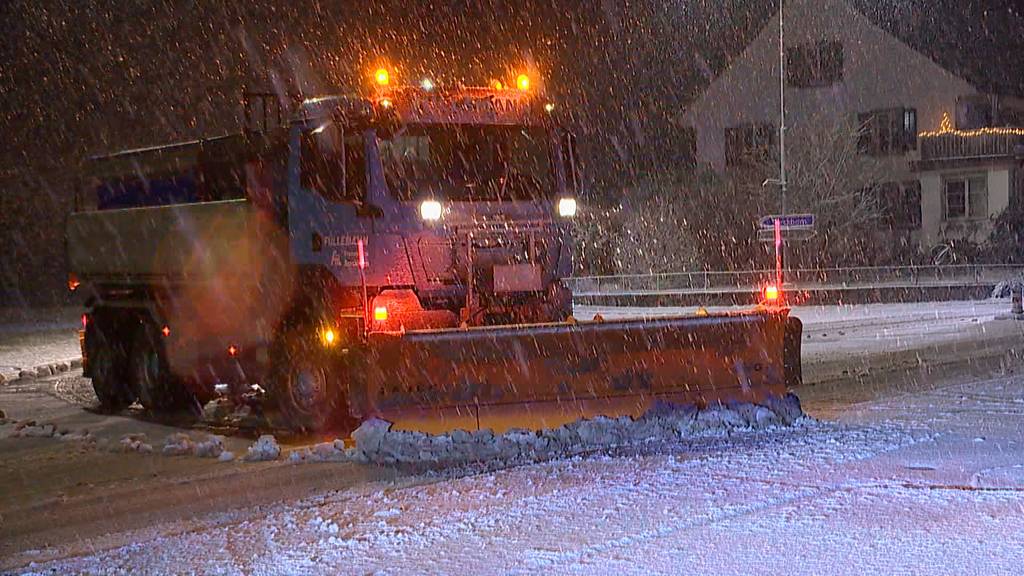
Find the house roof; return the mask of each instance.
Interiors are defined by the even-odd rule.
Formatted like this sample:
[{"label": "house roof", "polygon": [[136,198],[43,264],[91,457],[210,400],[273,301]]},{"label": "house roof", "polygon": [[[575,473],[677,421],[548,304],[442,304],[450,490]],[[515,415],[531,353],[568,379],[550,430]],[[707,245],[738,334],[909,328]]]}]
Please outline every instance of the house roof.
[{"label": "house roof", "polygon": [[964,79],[982,92],[1024,96],[1024,37],[1019,34],[1024,27],[1024,10],[1009,1],[966,2],[956,0],[846,0],[856,9],[884,30],[931,59],[950,72]]},{"label": "house roof", "polygon": [[[877,26],[984,93],[1004,94],[1024,97],[1024,34],[1024,8],[1018,8],[1013,0],[994,0],[967,2],[960,0],[843,0]],[[730,51],[732,55],[720,62],[713,74],[718,78],[742,52],[742,47],[753,41],[776,14],[778,0],[771,0],[774,8],[763,5],[747,6],[747,14],[763,20],[761,26],[743,27],[739,43]]]}]

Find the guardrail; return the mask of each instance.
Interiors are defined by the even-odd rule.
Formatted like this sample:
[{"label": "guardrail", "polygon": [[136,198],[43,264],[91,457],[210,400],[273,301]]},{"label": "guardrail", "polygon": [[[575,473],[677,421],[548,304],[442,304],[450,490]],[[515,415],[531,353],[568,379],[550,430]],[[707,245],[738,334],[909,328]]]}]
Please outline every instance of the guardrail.
[{"label": "guardrail", "polygon": [[[933,266],[854,267],[843,268],[786,270],[785,290],[794,291],[860,290],[878,288],[950,288],[992,286],[1024,275],[1024,265],[947,265]],[[731,294],[752,293],[775,277],[775,270],[749,270],[718,272],[690,272],[655,274],[571,277],[564,280],[575,296],[621,296]]]}]

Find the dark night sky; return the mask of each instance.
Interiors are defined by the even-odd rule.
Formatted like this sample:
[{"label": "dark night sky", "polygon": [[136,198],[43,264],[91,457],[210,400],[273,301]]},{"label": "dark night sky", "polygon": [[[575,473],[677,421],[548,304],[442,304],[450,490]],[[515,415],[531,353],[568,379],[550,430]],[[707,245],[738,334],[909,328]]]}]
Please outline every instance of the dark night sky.
[{"label": "dark night sky", "polygon": [[[529,61],[548,78],[547,88],[560,100],[574,105],[581,132],[608,138],[601,146],[616,148],[618,158],[645,155],[645,136],[671,125],[672,118],[752,37],[775,9],[774,2],[733,0],[657,1],[576,0],[392,1],[381,2],[326,0],[316,2],[7,0],[0,7],[0,83],[3,87],[0,123],[5,135],[0,161],[0,175],[65,166],[87,154],[218,133],[238,128],[238,98],[244,86],[267,88],[275,84],[309,92],[353,85],[380,57],[407,66],[406,73],[428,73],[442,79],[446,74],[485,82],[494,72]],[[916,0],[852,0],[863,13],[944,64],[977,82],[999,81],[1021,91],[1024,17],[1014,3]],[[1017,64],[1015,77],[1002,71]]]}]

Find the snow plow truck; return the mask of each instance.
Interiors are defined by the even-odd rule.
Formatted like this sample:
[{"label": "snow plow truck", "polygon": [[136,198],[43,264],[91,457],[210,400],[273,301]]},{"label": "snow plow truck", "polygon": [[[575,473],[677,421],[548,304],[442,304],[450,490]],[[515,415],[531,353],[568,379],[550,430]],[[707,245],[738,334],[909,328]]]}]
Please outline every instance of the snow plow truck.
[{"label": "snow plow truck", "polygon": [[70,287],[84,294],[81,338],[84,368],[103,407],[114,411],[137,401],[152,412],[195,408],[225,391],[262,390],[271,416],[291,429],[310,432],[353,427],[372,417],[391,422],[393,429],[438,433],[458,429],[551,428],[586,417],[639,416],[657,403],[762,402],[800,382],[800,324],[783,305],[758,306],[746,312],[617,321],[575,321],[571,294],[561,281],[572,273],[573,232],[581,184],[574,139],[526,74],[484,87],[392,84],[390,70],[381,68],[363,93],[291,100],[270,94],[246,95],[244,130],[219,137],[92,157],[65,228]]}]

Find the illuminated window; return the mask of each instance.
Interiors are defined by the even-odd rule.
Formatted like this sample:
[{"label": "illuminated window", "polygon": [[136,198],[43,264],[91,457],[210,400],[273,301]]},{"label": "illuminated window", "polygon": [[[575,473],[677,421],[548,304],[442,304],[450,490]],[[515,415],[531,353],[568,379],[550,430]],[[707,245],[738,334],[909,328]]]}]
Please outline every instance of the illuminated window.
[{"label": "illuminated window", "polygon": [[844,57],[842,44],[837,41],[820,41],[787,48],[786,74],[787,78],[787,84],[792,87],[803,88],[826,87],[842,81],[843,77]]},{"label": "illuminated window", "polygon": [[770,158],[775,145],[776,131],[773,125],[768,123],[752,123],[725,128],[725,142],[726,162],[727,166],[738,166],[752,163],[765,162]]},{"label": "illuminated window", "polygon": [[908,151],[917,149],[917,117],[915,108],[898,107],[894,108],[880,109],[858,114],[859,133],[858,142],[858,148],[860,152],[874,156],[881,156],[906,153]]},{"label": "illuminated window", "polygon": [[946,179],[944,183],[943,208],[944,220],[983,219],[988,217],[988,199],[987,182],[984,175],[977,176],[959,177]]}]

